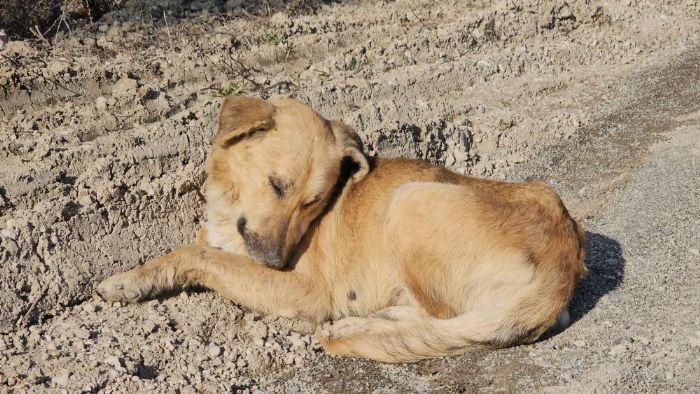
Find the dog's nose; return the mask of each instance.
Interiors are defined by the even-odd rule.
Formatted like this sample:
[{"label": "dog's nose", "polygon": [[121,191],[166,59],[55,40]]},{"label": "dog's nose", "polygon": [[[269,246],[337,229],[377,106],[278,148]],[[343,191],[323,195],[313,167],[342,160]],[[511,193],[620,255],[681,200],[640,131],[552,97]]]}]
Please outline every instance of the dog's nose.
[{"label": "dog's nose", "polygon": [[271,267],[278,268],[282,268],[285,264],[280,255],[279,250],[274,249],[276,250],[271,250],[266,253],[265,252],[265,256],[264,260],[266,264],[267,265]]},{"label": "dog's nose", "polygon": [[246,231],[247,219],[244,217],[242,216],[238,218],[237,225],[237,230],[242,237],[245,237]]}]

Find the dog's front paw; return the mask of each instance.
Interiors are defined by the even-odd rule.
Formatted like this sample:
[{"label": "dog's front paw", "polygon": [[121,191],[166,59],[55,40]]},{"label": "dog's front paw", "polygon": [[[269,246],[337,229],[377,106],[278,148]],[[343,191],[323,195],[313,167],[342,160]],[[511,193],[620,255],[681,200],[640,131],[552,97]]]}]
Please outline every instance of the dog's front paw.
[{"label": "dog's front paw", "polygon": [[135,271],[129,271],[116,274],[104,280],[98,285],[97,290],[98,295],[106,301],[118,302],[136,302],[145,298],[149,293],[149,287],[141,277]]}]

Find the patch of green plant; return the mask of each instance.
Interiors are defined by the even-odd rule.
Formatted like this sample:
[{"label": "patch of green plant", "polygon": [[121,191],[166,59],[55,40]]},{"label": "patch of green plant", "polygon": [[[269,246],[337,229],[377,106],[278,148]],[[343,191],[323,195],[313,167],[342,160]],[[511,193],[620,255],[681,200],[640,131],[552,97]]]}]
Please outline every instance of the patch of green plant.
[{"label": "patch of green plant", "polygon": [[267,27],[263,27],[261,31],[261,37],[264,42],[268,43],[272,43],[277,45],[281,44],[285,44],[287,43],[287,39],[286,38],[282,38],[276,34],[271,30]]},{"label": "patch of green plant", "polygon": [[223,84],[218,88],[214,89],[211,96],[218,97],[225,97],[231,95],[236,95],[240,93],[240,88],[238,84],[234,82],[229,82],[228,84]]}]

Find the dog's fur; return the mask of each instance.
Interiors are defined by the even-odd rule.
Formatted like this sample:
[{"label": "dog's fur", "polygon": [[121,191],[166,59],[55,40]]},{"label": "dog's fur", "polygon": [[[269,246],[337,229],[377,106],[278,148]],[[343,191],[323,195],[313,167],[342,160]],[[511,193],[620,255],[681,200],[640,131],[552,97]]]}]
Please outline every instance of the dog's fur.
[{"label": "dog's fur", "polygon": [[463,352],[477,347],[502,347],[532,342],[567,316],[566,308],[576,284],[586,271],[584,263],[584,234],[552,189],[541,183],[514,184],[462,176],[424,162],[402,159],[369,161],[362,152],[360,140],[349,126],[324,119],[306,105],[290,99],[263,100],[249,97],[229,97],[222,104],[218,131],[208,164],[207,219],[194,245],[186,246],[135,269],[107,278],[97,289],[106,300],[137,301],[174,287],[203,285],[240,304],[262,312],[329,323],[320,330],[320,342],[330,353],[365,357],[386,362],[404,362]]}]

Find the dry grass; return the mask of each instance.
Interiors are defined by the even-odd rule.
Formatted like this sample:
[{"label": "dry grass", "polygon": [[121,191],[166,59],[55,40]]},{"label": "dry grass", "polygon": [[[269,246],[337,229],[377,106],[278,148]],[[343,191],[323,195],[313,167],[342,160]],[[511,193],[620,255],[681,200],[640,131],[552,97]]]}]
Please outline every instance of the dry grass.
[{"label": "dry grass", "polygon": [[[94,22],[103,14],[123,4],[125,0],[1,0],[0,5],[0,29],[5,29],[8,35],[14,39],[24,39],[31,38],[43,41],[48,39],[60,31],[70,31],[72,27],[86,21]],[[290,15],[307,14],[315,13],[323,4],[329,4],[341,0],[259,0],[259,1],[243,1],[244,15],[251,17],[268,17],[277,12],[281,11]],[[225,0],[211,0],[214,8],[223,11]],[[180,5],[187,5],[190,1],[184,0]]]},{"label": "dry grass", "polygon": [[88,20],[97,18],[117,5],[120,0],[37,0],[33,1],[19,0],[5,0],[0,3],[0,28],[4,28],[10,37],[19,38],[34,38],[42,40],[49,38],[59,31],[64,30],[70,30],[72,24],[80,20]]}]

